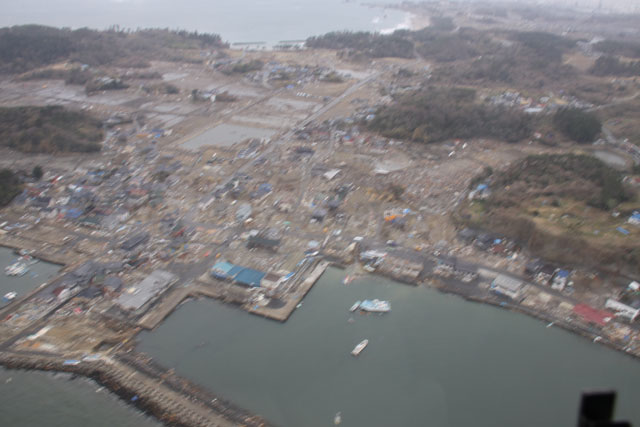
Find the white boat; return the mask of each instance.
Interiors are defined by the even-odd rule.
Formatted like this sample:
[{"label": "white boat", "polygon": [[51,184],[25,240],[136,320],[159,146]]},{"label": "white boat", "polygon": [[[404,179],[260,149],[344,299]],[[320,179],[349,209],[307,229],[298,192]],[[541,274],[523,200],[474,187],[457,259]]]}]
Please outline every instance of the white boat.
[{"label": "white boat", "polygon": [[341,418],[341,412],[337,412],[334,418],[334,425],[338,425],[341,424],[342,419]]},{"label": "white boat", "polygon": [[349,311],[352,312],[356,311],[360,306],[361,302],[362,301],[357,301],[350,307]]},{"label": "white boat", "polygon": [[12,301],[17,295],[17,293],[12,291],[13,292],[9,292],[3,296],[3,301],[8,302]]},{"label": "white boat", "polygon": [[352,351],[351,354],[354,356],[358,356],[364,349],[368,344],[368,339],[365,339],[359,343]]},{"label": "white boat", "polygon": [[390,311],[390,302],[381,300],[375,299],[373,300],[365,300],[361,302],[359,308],[364,311],[371,312],[379,312],[381,313]]},{"label": "white boat", "polygon": [[10,265],[5,268],[5,273],[9,276],[22,276],[28,272],[28,268],[25,264],[20,262],[16,262],[16,263]]},{"label": "white boat", "polygon": [[348,274],[343,280],[343,284],[346,285],[347,285],[353,280]]}]

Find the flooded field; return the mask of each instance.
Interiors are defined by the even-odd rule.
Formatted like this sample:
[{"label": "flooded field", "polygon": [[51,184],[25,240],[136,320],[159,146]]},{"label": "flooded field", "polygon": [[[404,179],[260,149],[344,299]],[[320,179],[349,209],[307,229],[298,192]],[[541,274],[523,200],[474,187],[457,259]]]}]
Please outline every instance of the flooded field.
[{"label": "flooded field", "polygon": [[275,134],[275,130],[245,126],[234,125],[225,123],[208,130],[184,143],[182,146],[188,149],[196,150],[202,147],[207,146],[228,147],[248,139],[255,138],[268,138]]}]

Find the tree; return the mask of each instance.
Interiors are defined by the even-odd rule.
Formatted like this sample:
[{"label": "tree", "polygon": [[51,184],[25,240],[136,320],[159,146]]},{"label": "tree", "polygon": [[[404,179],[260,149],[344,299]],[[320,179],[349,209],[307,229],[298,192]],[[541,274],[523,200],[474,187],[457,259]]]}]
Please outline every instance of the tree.
[{"label": "tree", "polygon": [[40,180],[41,179],[43,175],[43,171],[41,166],[40,165],[36,165],[33,169],[32,171],[32,175],[36,180]]},{"label": "tree", "polygon": [[595,114],[574,108],[564,108],[556,112],[553,118],[553,123],[556,128],[568,137],[579,143],[588,143],[593,142],[601,130],[602,126],[601,122]]}]

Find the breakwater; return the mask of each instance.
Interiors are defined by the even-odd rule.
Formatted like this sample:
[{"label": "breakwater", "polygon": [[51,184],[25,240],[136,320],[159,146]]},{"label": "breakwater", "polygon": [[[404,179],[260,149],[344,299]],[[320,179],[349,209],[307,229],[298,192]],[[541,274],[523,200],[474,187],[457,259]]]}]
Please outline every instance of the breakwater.
[{"label": "breakwater", "polygon": [[90,378],[110,390],[124,400],[156,418],[168,426],[201,427],[224,427],[236,425],[256,426],[267,426],[266,421],[241,409],[184,379],[178,377],[171,371],[164,370],[145,356],[133,353],[127,354],[111,359],[102,359],[69,363],[56,358],[31,354],[2,352],[0,356],[0,364],[9,369],[17,369],[65,372]]}]

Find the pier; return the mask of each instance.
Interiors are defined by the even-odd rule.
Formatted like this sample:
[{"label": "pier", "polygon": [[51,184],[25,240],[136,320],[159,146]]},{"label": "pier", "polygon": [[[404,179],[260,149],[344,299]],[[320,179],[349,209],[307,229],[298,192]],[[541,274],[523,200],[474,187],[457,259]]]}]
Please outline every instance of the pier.
[{"label": "pier", "polygon": [[89,361],[84,360],[71,364],[66,363],[60,357],[4,352],[0,354],[0,364],[10,369],[28,369],[71,373],[87,377],[108,388],[124,400],[133,404],[140,409],[154,416],[166,425],[192,427],[227,427],[242,425],[255,427],[268,425],[265,420],[237,407],[190,382],[177,376],[170,370],[165,370],[152,362],[148,357],[135,353],[129,353],[113,358],[104,357]]},{"label": "pier", "polygon": [[68,265],[69,257],[46,252],[40,250],[32,244],[31,245],[24,239],[17,239],[11,238],[5,235],[0,238],[0,245],[11,249],[18,250],[24,249],[32,252],[31,256],[40,260],[54,264],[65,266]]},{"label": "pier", "polygon": [[270,308],[267,306],[250,307],[248,312],[256,314],[275,320],[283,322],[287,320],[312,287],[322,275],[331,263],[323,261],[316,265],[316,266],[313,270],[298,286],[295,292],[290,295],[287,299],[285,305],[279,308]]},{"label": "pier", "polygon": [[150,330],[155,328],[185,300],[189,298],[205,297],[223,300],[227,302],[240,304],[250,313],[282,322],[286,321],[309,291],[331,263],[323,261],[315,266],[311,273],[298,284],[295,292],[288,296],[283,306],[276,308],[257,305],[247,302],[250,295],[246,289],[234,284],[221,282],[212,278],[206,273],[199,280],[200,284],[176,288],[166,295],[138,321],[138,326]]}]

